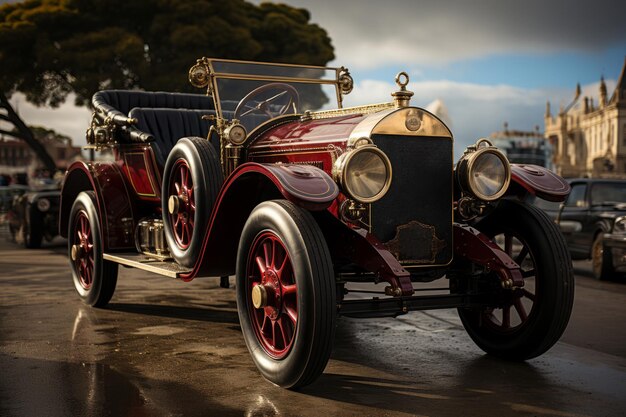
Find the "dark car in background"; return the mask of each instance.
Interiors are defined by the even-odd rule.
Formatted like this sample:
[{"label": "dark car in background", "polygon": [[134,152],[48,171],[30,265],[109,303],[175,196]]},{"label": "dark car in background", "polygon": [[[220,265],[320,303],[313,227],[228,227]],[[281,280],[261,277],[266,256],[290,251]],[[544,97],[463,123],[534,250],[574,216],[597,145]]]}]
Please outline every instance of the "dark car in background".
[{"label": "dark car in background", "polygon": [[12,239],[28,248],[40,248],[43,240],[50,241],[58,235],[58,220],[61,190],[59,182],[51,180],[39,181],[39,182],[26,191],[22,189],[22,193],[14,196],[11,206],[6,214],[6,220],[8,224]]},{"label": "dark car in background", "polygon": [[14,202],[17,199],[29,190],[28,186],[20,184],[13,184],[9,185],[0,185],[0,226],[9,228],[11,239],[13,241],[16,233],[16,222],[14,221],[15,215],[14,211],[12,210]]},{"label": "dark car in background", "polygon": [[570,179],[571,192],[565,203],[554,203],[539,199],[535,202],[537,206],[545,211],[559,226],[564,236],[573,259],[592,259],[593,274],[596,279],[605,279],[613,277],[618,273],[626,271],[626,180],[598,179]]},{"label": "dark car in background", "polygon": [[29,187],[25,185],[11,184],[13,185],[0,185],[0,214],[5,214],[11,209],[14,199],[28,191]]}]

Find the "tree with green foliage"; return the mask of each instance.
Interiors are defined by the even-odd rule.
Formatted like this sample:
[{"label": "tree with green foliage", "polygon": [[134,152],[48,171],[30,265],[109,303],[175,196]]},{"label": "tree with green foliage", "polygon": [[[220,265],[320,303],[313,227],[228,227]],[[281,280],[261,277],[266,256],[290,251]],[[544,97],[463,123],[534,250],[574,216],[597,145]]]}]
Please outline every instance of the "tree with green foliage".
[{"label": "tree with green foliage", "polygon": [[55,107],[64,102],[70,93],[74,93],[76,105],[87,105],[95,91],[108,88],[178,91],[192,91],[185,74],[199,56],[317,65],[324,65],[334,58],[333,47],[325,30],[310,21],[309,11],[282,4],[263,3],[258,6],[241,0],[27,0],[21,3],[0,5],[0,88],[0,119],[13,124],[18,133],[13,135],[27,141],[50,170],[50,161],[37,148],[37,141],[12,108],[8,99],[16,92],[22,92],[30,103]]}]

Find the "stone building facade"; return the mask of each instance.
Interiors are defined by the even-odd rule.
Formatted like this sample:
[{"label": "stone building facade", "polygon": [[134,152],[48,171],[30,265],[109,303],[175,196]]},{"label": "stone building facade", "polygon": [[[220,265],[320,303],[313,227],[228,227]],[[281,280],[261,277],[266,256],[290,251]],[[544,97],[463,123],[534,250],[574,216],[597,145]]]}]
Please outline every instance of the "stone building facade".
[{"label": "stone building facade", "polygon": [[569,105],[559,110],[558,114],[552,116],[548,101],[545,116],[545,138],[549,140],[554,150],[554,162],[556,172],[564,177],[626,177],[626,58],[615,89],[609,96],[603,77],[600,83],[597,105],[591,97],[582,96],[579,84],[574,99]]},{"label": "stone building facade", "polygon": [[553,170],[553,153],[551,144],[545,139],[544,134],[539,131],[539,126],[536,126],[534,131],[526,131],[509,129],[508,123],[504,123],[504,130],[500,131],[494,132],[489,136],[489,140],[497,147],[504,152],[511,163],[538,165]]}]

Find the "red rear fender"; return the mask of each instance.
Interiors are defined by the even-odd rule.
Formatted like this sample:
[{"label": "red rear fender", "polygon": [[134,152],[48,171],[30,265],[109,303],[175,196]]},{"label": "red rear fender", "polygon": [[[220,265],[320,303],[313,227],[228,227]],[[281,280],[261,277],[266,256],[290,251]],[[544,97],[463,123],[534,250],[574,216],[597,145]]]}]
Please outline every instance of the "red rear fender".
[{"label": "red rear fender", "polygon": [[60,218],[59,231],[62,236],[67,237],[70,210],[78,194],[83,191],[95,191],[103,238],[104,250],[134,248],[134,220],[131,202],[122,174],[115,163],[93,163],[75,162],[67,170],[61,196]]}]

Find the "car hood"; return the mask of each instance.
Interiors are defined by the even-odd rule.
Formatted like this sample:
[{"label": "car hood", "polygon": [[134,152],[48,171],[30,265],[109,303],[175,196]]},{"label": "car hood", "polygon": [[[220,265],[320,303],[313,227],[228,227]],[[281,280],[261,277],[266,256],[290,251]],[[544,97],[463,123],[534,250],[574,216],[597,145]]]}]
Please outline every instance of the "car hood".
[{"label": "car hood", "polygon": [[252,133],[248,148],[250,150],[261,151],[270,149],[293,150],[309,146],[313,147],[333,145],[344,149],[355,144],[362,138],[371,138],[375,134],[452,137],[451,132],[443,122],[430,112],[417,107],[396,108],[387,106],[372,110],[371,105],[349,109],[344,109],[313,113],[308,113],[302,116],[287,116],[276,119]]}]

